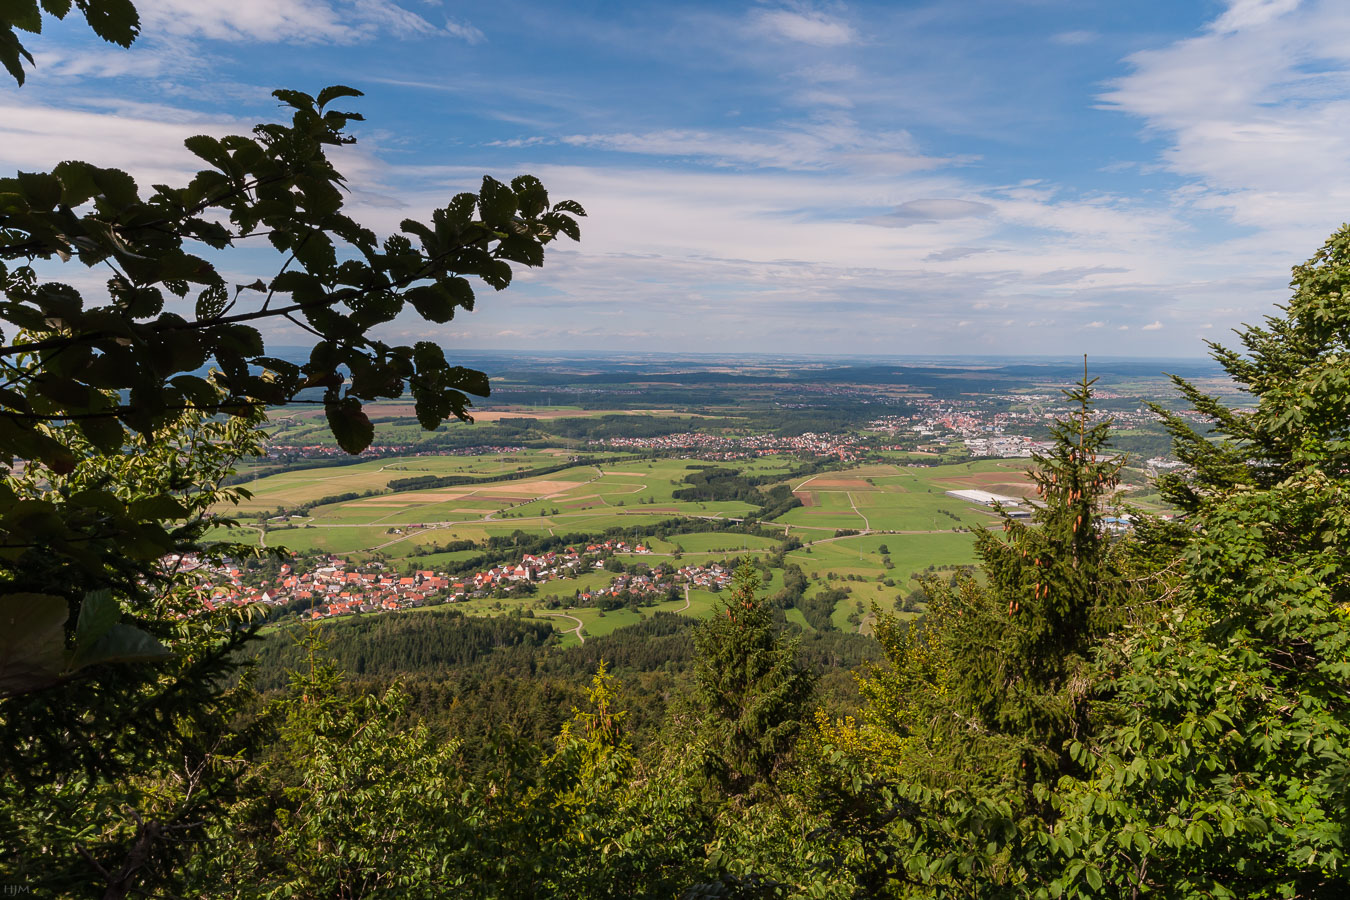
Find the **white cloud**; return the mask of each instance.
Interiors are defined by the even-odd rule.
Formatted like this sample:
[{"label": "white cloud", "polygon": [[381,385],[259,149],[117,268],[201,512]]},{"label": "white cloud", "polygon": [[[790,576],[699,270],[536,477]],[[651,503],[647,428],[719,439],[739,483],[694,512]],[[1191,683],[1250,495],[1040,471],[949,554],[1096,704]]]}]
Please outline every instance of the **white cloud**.
[{"label": "white cloud", "polygon": [[1205,213],[1217,213],[1252,232],[1242,243],[1249,257],[1271,266],[1307,256],[1333,228],[1345,220],[1350,204],[1350,131],[1344,124],[1350,117],[1350,5],[1333,0],[1301,4],[1279,0],[1237,0],[1202,35],[1129,57],[1133,70],[1101,97],[1107,106],[1141,117],[1148,131],[1169,142],[1161,157],[1166,168],[1190,181],[1174,195],[1178,204]]},{"label": "white cloud", "polygon": [[482,32],[467,24],[449,22],[443,27],[437,27],[423,17],[388,0],[179,0],[143,0],[138,4],[147,33],[204,38],[227,41],[270,41],[290,43],[351,43],[369,39],[382,32],[402,37],[449,35],[474,43],[483,40]]},{"label": "white cloud", "polygon": [[1163,326],[1160,320],[1156,320],[1148,325],[1141,326],[1143,331],[1154,331],[1161,330]]},{"label": "white cloud", "polygon": [[841,20],[829,17],[822,13],[810,11],[797,12],[784,9],[758,11],[751,17],[751,28],[757,33],[774,38],[825,47],[835,47],[854,43],[858,38],[851,26]]},{"label": "white cloud", "polygon": [[1231,0],[1228,10],[1211,25],[1211,30],[1216,33],[1223,34],[1261,26],[1297,8],[1302,0]]},{"label": "white cloud", "polygon": [[1086,328],[1100,328],[1104,327],[1105,323],[1101,321],[1092,321],[1083,326]]},{"label": "white cloud", "polygon": [[199,116],[174,107],[158,107],[148,104],[135,104],[120,113],[20,104],[0,105],[0,171],[47,171],[59,160],[80,159],[105,167],[121,168],[132,173],[141,184],[181,181],[204,166],[183,147],[183,140],[195,134],[221,135],[246,130],[241,123]]},{"label": "white cloud", "polygon": [[634,133],[573,134],[560,138],[566,144],[645,155],[695,159],[726,166],[744,166],[810,170],[859,170],[896,174],[932,168],[945,161],[922,155],[910,134],[896,131],[877,132],[861,128],[844,112],[830,112],[803,123],[787,123],[771,128],[746,128],[712,131],[673,129]]}]

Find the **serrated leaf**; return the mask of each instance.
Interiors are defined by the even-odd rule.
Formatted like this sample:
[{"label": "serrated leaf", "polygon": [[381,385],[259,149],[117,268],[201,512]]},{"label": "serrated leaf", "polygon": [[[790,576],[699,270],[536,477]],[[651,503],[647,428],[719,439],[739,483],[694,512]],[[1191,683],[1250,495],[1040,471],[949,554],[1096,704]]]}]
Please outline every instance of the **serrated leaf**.
[{"label": "serrated leaf", "polygon": [[350,397],[326,405],[326,417],[336,441],[343,450],[352,455],[358,454],[367,448],[373,439],[374,428],[369,418],[362,409],[359,401]]},{"label": "serrated leaf", "polygon": [[449,322],[453,317],[456,306],[455,298],[448,289],[438,283],[411,288],[404,293],[404,297],[424,319],[437,323]]},{"label": "serrated leaf", "polygon": [[142,662],[161,660],[171,657],[172,653],[151,635],[136,627],[120,623],[112,625],[100,639],[87,648],[77,648],[69,661],[69,670],[75,670],[93,665],[113,663]]},{"label": "serrated leaf", "polygon": [[228,291],[222,283],[209,286],[200,292],[195,305],[195,314],[198,320],[217,318],[222,314],[228,303]]},{"label": "serrated leaf", "polygon": [[36,34],[41,33],[41,15],[37,0],[6,0],[0,8],[3,15],[3,21],[17,28]]},{"label": "serrated leaf", "polygon": [[286,89],[273,90],[272,95],[283,103],[296,109],[312,109],[314,105],[314,98],[303,92]]},{"label": "serrated leaf", "polygon": [[33,57],[24,47],[10,27],[0,24],[0,62],[20,86],[24,84],[26,75],[21,60],[27,60],[30,65],[34,63]]},{"label": "serrated leaf", "polygon": [[18,172],[15,176],[23,195],[33,210],[45,212],[54,208],[61,201],[62,187],[60,179],[52,174]]},{"label": "serrated leaf", "polygon": [[130,47],[139,34],[140,28],[140,20],[136,9],[131,0],[88,0],[82,8],[89,24],[96,34],[105,40],[123,47]]}]

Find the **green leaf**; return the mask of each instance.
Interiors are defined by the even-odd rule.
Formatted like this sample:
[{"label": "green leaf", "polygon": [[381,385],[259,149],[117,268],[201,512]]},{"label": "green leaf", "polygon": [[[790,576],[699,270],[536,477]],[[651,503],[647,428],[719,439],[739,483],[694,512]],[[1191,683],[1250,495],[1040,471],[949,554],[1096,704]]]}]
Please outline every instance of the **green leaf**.
[{"label": "green leaf", "polygon": [[341,85],[334,85],[323,88],[319,92],[316,99],[318,107],[324,107],[333,100],[343,97],[360,97],[364,96],[362,91],[349,87]]},{"label": "green leaf", "polygon": [[137,203],[139,199],[136,182],[129,174],[119,169],[90,167],[89,172],[100,194],[117,207],[126,207]]},{"label": "green leaf", "polygon": [[553,206],[554,212],[565,212],[582,217],[586,217],[586,212],[576,201],[567,200],[557,202]]},{"label": "green leaf", "polygon": [[61,180],[62,190],[61,203],[72,208],[79,206],[98,194],[99,189],[94,177],[95,167],[87,163],[78,161],[64,161],[56,165],[51,173]]},{"label": "green leaf", "polygon": [[227,173],[231,173],[229,156],[221,142],[215,138],[207,135],[195,135],[184,140],[184,146],[195,155],[219,169]]},{"label": "green leaf", "polygon": [[283,103],[297,110],[314,109],[314,98],[303,92],[286,89],[273,90],[272,95]]},{"label": "green leaf", "polygon": [[453,317],[456,306],[455,298],[451,291],[441,284],[437,284],[414,287],[406,291],[404,296],[424,319],[437,323],[449,322]]},{"label": "green leaf", "polygon": [[151,635],[136,627],[124,624],[113,624],[99,640],[87,648],[77,648],[70,660],[69,669],[74,670],[97,664],[158,661],[171,657],[172,653]]},{"label": "green leaf", "polygon": [[41,33],[41,15],[37,0],[5,0],[0,5],[0,20],[20,29],[36,34]]},{"label": "green leaf", "polygon": [[506,223],[513,218],[517,210],[517,197],[510,187],[486,175],[483,180],[478,203],[480,214],[484,222],[493,226]]},{"label": "green leaf", "polygon": [[20,86],[24,85],[26,73],[23,68],[22,60],[26,59],[30,65],[34,63],[33,57],[24,47],[10,26],[0,23],[0,62]]},{"label": "green leaf", "polygon": [[186,516],[187,511],[183,504],[175,498],[166,494],[162,494],[153,496],[136,498],[129,503],[129,514],[141,520],[152,521],[177,520]]},{"label": "green leaf", "polygon": [[196,302],[195,311],[196,318],[200,320],[217,318],[222,314],[228,303],[228,292],[223,283],[209,286],[200,292]]},{"label": "green leaf", "polygon": [[62,670],[64,658],[64,625],[68,617],[68,606],[65,598],[53,595],[30,593],[16,593],[0,596],[0,695],[9,695],[33,690],[54,683]]},{"label": "green leaf", "polygon": [[373,425],[356,398],[348,397],[326,406],[327,420],[338,444],[346,452],[353,455],[358,454],[367,448],[373,439],[374,429]]},{"label": "green leaf", "polygon": [[114,415],[92,417],[79,420],[79,426],[86,439],[98,449],[105,453],[113,453],[120,449],[125,441],[125,430],[118,420]]},{"label": "green leaf", "polygon": [[52,174],[17,172],[16,177],[25,198],[33,210],[45,212],[54,208],[61,201],[62,187],[60,179]]},{"label": "green leaf", "polygon": [[139,34],[140,28],[139,16],[131,0],[88,0],[82,7],[89,24],[96,34],[105,40],[123,47],[130,47]]},{"label": "green leaf", "polygon": [[122,612],[121,607],[107,588],[86,593],[81,604],[74,637],[77,651],[83,647],[90,647],[105,635],[112,626],[121,618]]}]

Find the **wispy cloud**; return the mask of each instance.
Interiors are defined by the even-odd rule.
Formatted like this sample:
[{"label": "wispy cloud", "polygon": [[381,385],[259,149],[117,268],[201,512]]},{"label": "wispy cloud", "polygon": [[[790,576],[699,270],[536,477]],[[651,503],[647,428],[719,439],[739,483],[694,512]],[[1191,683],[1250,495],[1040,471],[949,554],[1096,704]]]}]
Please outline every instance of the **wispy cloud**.
[{"label": "wispy cloud", "polygon": [[1238,0],[1201,35],[1176,42],[1166,48],[1136,53],[1129,60],[1133,71],[1100,97],[1106,106],[1141,117],[1149,131],[1169,142],[1161,157],[1168,170],[1191,180],[1176,196],[1178,202],[1196,210],[1217,212],[1251,231],[1250,248],[1281,260],[1310,248],[1345,218],[1350,205],[1350,131],[1344,124],[1350,114],[1350,7],[1336,1],[1300,4],[1292,0]]},{"label": "wispy cloud", "polygon": [[806,122],[784,123],[775,127],[751,127],[716,131],[672,129],[658,131],[567,135],[560,139],[570,145],[645,155],[700,160],[717,165],[819,170],[828,169],[864,169],[875,172],[901,173],[933,168],[947,161],[923,155],[908,132],[871,132],[858,126],[851,117],[841,113],[831,113]]},{"label": "wispy cloud", "polygon": [[775,9],[757,11],[751,14],[751,27],[757,34],[776,39],[825,47],[836,47],[851,44],[857,41],[857,34],[849,24],[842,20],[820,12],[807,10]]},{"label": "wispy cloud", "polygon": [[389,0],[179,0],[143,0],[138,4],[147,33],[199,37],[224,41],[260,41],[294,43],[352,43],[370,39],[381,33],[402,37],[449,35],[471,42],[484,40],[483,32],[470,25],[449,21],[443,26],[436,26],[423,17]]},{"label": "wispy cloud", "polygon": [[1225,13],[1212,23],[1209,30],[1221,34],[1234,32],[1261,26],[1297,8],[1302,0],[1231,0]]}]

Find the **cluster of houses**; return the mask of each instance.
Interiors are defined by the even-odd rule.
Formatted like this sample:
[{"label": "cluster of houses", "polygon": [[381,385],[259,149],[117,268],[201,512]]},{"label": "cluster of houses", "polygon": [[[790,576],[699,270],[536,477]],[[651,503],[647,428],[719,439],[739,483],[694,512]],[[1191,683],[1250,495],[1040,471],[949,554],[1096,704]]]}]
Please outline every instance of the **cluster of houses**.
[{"label": "cluster of houses", "polygon": [[278,607],[299,601],[309,605],[308,615],[312,618],[415,607],[444,596],[453,582],[445,574],[425,569],[404,575],[386,571],[383,564],[374,562],[358,567],[349,567],[348,562],[338,557],[329,557],[310,571],[296,572],[290,564],[283,564],[275,578],[254,580],[244,571],[233,565],[196,567],[205,593],[202,606],[209,611],[226,606],[262,605]]},{"label": "cluster of houses", "polygon": [[728,586],[733,581],[733,572],[728,568],[715,563],[706,566],[692,565],[681,568],[675,572],[678,579],[696,587],[714,591],[718,591]]},{"label": "cluster of houses", "polygon": [[595,557],[618,553],[648,554],[652,551],[642,543],[632,545],[622,540],[607,540],[576,548],[523,555],[518,563],[496,566],[462,578],[431,570],[419,570],[406,575],[389,572],[383,564],[375,561],[357,566],[337,556],[324,557],[310,571],[298,572],[289,564],[282,565],[276,578],[256,579],[232,563],[218,566],[203,563],[192,557],[177,557],[164,560],[166,567],[181,572],[195,572],[204,591],[203,606],[209,611],[224,607],[260,604],[277,607],[299,602],[309,607],[303,614],[312,619],[417,607],[436,600],[457,601],[486,596],[498,589],[576,576],[588,568],[603,568],[604,563]]},{"label": "cluster of houses", "polygon": [[785,437],[767,434],[741,436],[698,433],[683,433],[655,437],[635,438],[621,437],[589,441],[591,446],[694,453],[697,458],[725,460],[786,453],[853,460],[859,456],[857,436],[837,434],[818,434],[809,432],[799,436]]},{"label": "cluster of houses", "polygon": [[608,596],[619,597],[646,597],[654,599],[669,594],[676,589],[676,584],[670,575],[659,570],[646,574],[625,574],[617,575],[608,586],[578,593],[577,598],[580,604],[585,605],[591,604]]},{"label": "cluster of houses", "polygon": [[672,571],[668,569],[657,569],[645,574],[622,574],[615,577],[608,586],[577,593],[577,600],[582,605],[593,605],[607,597],[642,597],[654,599],[670,595],[682,584],[713,591],[720,591],[732,582],[733,574],[730,569],[718,564],[711,564],[706,566],[692,565]]}]

